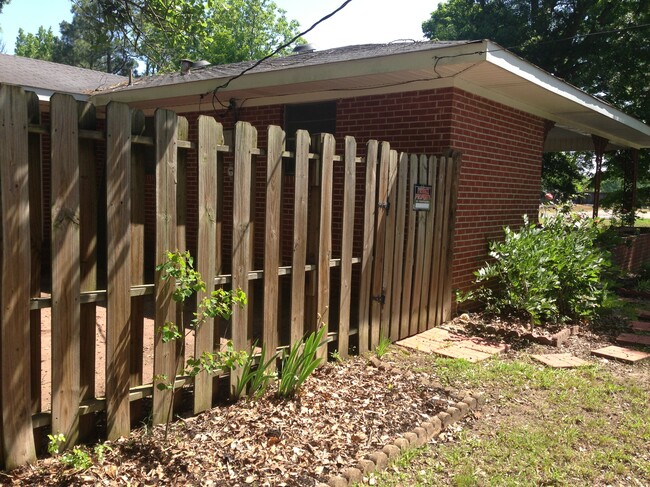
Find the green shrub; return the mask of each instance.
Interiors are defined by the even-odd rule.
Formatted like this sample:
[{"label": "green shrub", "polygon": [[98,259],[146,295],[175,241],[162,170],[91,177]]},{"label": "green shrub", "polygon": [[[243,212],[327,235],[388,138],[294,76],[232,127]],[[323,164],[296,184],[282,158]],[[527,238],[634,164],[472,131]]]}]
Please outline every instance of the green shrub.
[{"label": "green shrub", "polygon": [[478,288],[464,297],[484,302],[487,311],[504,315],[518,315],[530,320],[533,325],[545,322],[560,322],[594,317],[598,313],[607,295],[607,283],[604,272],[611,266],[608,252],[602,249],[598,244],[600,230],[593,220],[565,211],[543,217],[540,226],[533,224],[524,216],[524,225],[517,232],[505,227],[505,240],[491,242],[489,255],[494,259],[475,273]]},{"label": "green shrub", "polygon": [[278,386],[278,395],[281,397],[290,398],[294,396],[302,384],[308,378],[321,362],[323,358],[315,358],[319,347],[326,344],[330,339],[325,338],[325,332],[326,328],[323,326],[316,332],[311,333],[307,338],[294,344],[291,348],[289,352],[284,351],[282,361],[280,380]]}]

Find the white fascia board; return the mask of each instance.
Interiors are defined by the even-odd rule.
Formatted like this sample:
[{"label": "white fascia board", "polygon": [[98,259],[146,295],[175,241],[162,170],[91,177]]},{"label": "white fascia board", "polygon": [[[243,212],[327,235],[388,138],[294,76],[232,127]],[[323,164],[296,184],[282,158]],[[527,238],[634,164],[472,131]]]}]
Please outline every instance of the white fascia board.
[{"label": "white fascia board", "polygon": [[603,101],[596,98],[524,60],[502,48],[498,44],[488,41],[488,47],[486,55],[486,61],[510,72],[523,79],[588,109],[640,132],[650,137],[650,127],[637,119],[625,113]]}]

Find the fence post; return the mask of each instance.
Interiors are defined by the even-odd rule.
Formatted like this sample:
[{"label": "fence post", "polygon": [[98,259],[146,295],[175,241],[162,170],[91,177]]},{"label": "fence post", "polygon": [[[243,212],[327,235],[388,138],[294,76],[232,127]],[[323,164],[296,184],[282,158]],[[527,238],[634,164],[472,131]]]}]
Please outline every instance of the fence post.
[{"label": "fence post", "polygon": [[[171,110],[157,109],[154,116],[155,130],[156,199],[156,265],[166,261],[166,252],[175,250],[177,246],[176,212],[177,144],[177,115]],[[155,277],[155,316],[154,345],[153,424],[165,423],[171,420],[172,391],[168,389],[160,390],[157,386],[160,382],[174,383],[176,375],[176,345],[173,340],[164,344],[160,330],[166,323],[176,321],[176,307],[172,297],[175,285],[173,279],[161,280],[161,271],[157,271]]]},{"label": "fence post", "polygon": [[357,145],[354,137],[345,136],[345,145],[344,189],[341,256],[341,272],[339,310],[338,341],[338,351],[342,357],[348,356],[349,342],[350,318],[352,278],[352,256],[354,233],[356,176],[356,161]]},{"label": "fence post", "polygon": [[28,175],[29,171],[28,148],[28,118],[26,97],[19,87],[0,85],[0,177],[0,234],[1,270],[0,279],[1,361],[2,369],[0,402],[2,410],[2,450],[5,470],[36,460],[31,417],[30,355],[30,237]]},{"label": "fence post", "polygon": [[128,436],[130,429],[130,410],[129,393],[130,379],[131,275],[130,241],[131,231],[131,117],[128,105],[112,102],[107,107],[106,129],[107,177],[107,277],[106,362],[106,383],[107,435],[109,440],[114,440],[122,436]]},{"label": "fence post", "polygon": [[363,244],[361,262],[359,302],[359,337],[359,354],[368,351],[370,334],[370,316],[372,281],[375,218],[376,210],[375,196],[377,179],[376,173],[377,169],[377,162],[378,144],[376,140],[371,140],[367,142],[365,163],[366,167],[364,212],[363,231]]},{"label": "fence post", "polygon": [[[223,144],[223,128],[214,118],[206,116],[198,116],[198,231],[197,258],[197,271],[201,274],[206,286],[206,291],[197,293],[197,302],[211,295],[214,290],[214,281],[216,273],[216,254],[215,250],[217,231],[216,221],[217,203],[217,146]],[[194,414],[209,409],[212,405],[213,379],[207,372],[202,371],[194,379]],[[214,352],[214,318],[206,317],[205,322],[196,330],[194,355],[197,359],[205,352]]]}]

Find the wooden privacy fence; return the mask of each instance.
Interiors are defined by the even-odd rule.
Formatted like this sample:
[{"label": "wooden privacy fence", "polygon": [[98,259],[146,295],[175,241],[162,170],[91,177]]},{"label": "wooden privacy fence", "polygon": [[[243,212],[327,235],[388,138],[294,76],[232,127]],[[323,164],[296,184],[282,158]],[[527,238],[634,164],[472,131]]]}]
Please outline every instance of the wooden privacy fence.
[{"label": "wooden privacy fence", "polygon": [[[258,148],[257,129],[244,121],[236,123],[230,146],[225,145],[223,126],[210,116],[198,116],[196,140],[189,140],[189,121],[169,110],[157,109],[151,127],[142,113],[120,103],[110,103],[100,121],[93,106],[59,93],[51,96],[49,125],[41,123],[37,96],[10,85],[0,85],[0,154],[1,274],[0,289],[1,429],[4,466],[9,469],[35,459],[34,429],[44,427],[66,435],[68,446],[88,435],[90,413],[105,411],[108,439],[129,435],[134,403],[150,395],[153,423],[166,422],[172,393],[143,382],[144,296],[153,296],[154,329],[176,319],[177,309],[172,300],[173,285],[156,274],[153,283],[145,283],[145,166],[155,169],[155,263],[163,262],[167,251],[187,247],[185,229],[190,216],[197,222],[195,260],[204,280],[216,286],[231,286],[253,295],[252,283],[262,280],[255,301],[264,305],[235,310],[228,328],[235,349],[247,349],[254,338],[260,338],[270,350],[296,341],[319,323],[328,328],[341,355],[346,355],[351,345],[361,353],[375,346],[383,336],[396,340],[437,325],[451,315],[451,259],[459,158],[399,154],[386,142],[368,141],[361,157],[354,137],[345,137],[337,150],[335,137],[327,133],[313,138],[304,130],[297,131],[295,152],[285,150],[285,133],[278,127],[268,126],[266,148]],[[51,310],[51,410],[43,410],[41,392],[41,309]],[[179,387],[191,380],[177,375],[178,347],[155,331],[153,374],[175,377]],[[106,306],[105,397],[96,397],[95,363],[98,302]],[[193,380],[194,412],[211,408],[216,381],[202,373]],[[224,331],[210,320],[196,331],[192,356],[214,349]],[[282,217],[283,165],[290,158],[296,163],[292,187],[291,222]],[[188,187],[187,154],[196,153],[196,216],[187,214]],[[50,257],[41,255],[44,219],[43,189],[51,187]],[[263,238],[253,238],[253,204],[263,198],[265,221]],[[232,160],[232,205],[224,202],[224,157]],[[413,211],[415,184],[430,196],[430,211]],[[290,265],[282,265],[282,225],[291,226]],[[257,195],[253,183],[260,170],[265,176],[266,194]],[[253,332],[253,309],[263,310],[261,331]],[[232,231],[223,231],[224,209],[232,207]],[[41,143],[47,138],[52,141],[49,162],[42,157]],[[98,276],[105,265],[106,289],[98,289]],[[97,252],[103,238],[108,252],[104,263]],[[255,253],[263,253],[263,269],[254,269]],[[333,201],[334,188],[342,185],[343,201]],[[224,251],[222,235],[230,235],[232,251]],[[97,177],[98,161],[102,162],[103,177]],[[42,269],[51,269],[51,275],[42,276]],[[231,274],[222,272],[229,261]]]}]

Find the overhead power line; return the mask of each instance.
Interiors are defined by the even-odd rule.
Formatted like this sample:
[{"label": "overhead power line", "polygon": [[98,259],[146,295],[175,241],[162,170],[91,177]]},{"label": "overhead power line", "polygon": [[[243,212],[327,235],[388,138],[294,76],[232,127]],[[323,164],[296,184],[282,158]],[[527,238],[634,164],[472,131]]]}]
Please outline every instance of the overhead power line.
[{"label": "overhead power line", "polygon": [[254,69],[264,62],[292,44],[301,37],[309,33],[317,26],[335,15],[348,5],[353,0],[345,0],[340,6],[311,25],[309,28],[298,34],[288,41],[276,48],[273,52],[262,58],[249,67],[243,70],[236,75],[231,77],[224,83],[216,87],[212,92],[213,97],[212,100],[213,107],[216,112],[215,101],[228,110],[229,106],[225,105],[218,99],[217,94],[219,90],[227,88],[231,82],[239,78],[248,72]]}]

